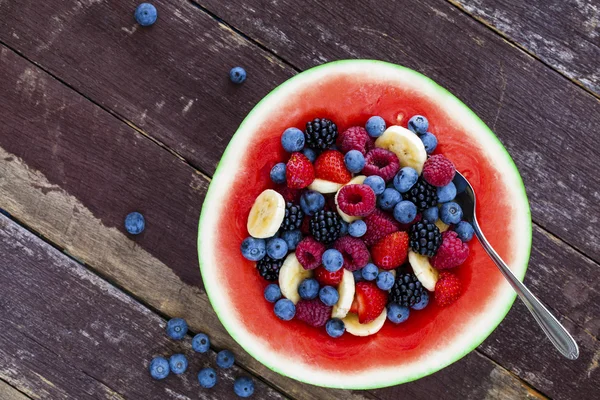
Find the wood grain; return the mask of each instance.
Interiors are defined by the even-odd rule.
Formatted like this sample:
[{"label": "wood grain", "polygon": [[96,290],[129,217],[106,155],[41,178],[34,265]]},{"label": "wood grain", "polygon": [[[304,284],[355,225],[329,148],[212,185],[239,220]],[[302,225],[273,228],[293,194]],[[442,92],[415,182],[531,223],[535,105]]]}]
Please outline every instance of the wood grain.
[{"label": "wood grain", "polygon": [[[216,367],[216,353],[212,350],[205,354],[193,353],[190,334],[181,342],[170,340],[165,333],[166,321],[104,280],[93,274],[48,244],[4,217],[0,215],[0,251],[3,255],[0,279],[3,283],[0,298],[3,312],[0,316],[0,377],[37,398],[46,398],[161,399],[234,399],[233,382],[236,377],[247,374],[237,366],[224,370]],[[160,382],[154,381],[147,371],[150,359],[158,355],[167,357],[176,353],[185,353],[190,363],[187,372],[179,376],[173,375]],[[210,390],[200,388],[197,379],[198,370],[211,365],[218,371],[218,384]],[[281,395],[259,380],[255,380],[255,397],[263,399],[283,399]]]},{"label": "wood grain", "polygon": [[6,383],[0,379],[0,398],[4,400],[29,400],[30,398],[25,395]]},{"label": "wood grain", "polygon": [[523,2],[518,0],[448,0],[492,28],[496,30],[569,78],[579,83],[597,95],[600,95],[600,71],[598,67],[600,60],[600,4],[595,0],[536,0]]}]

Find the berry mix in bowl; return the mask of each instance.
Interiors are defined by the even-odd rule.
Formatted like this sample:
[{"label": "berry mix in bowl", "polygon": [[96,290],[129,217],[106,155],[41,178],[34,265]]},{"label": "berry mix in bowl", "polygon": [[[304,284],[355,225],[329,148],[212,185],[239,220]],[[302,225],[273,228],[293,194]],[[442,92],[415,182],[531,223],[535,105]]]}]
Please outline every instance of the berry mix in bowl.
[{"label": "berry mix in bowl", "polygon": [[214,308],[229,333],[253,356],[275,371],[302,381],[323,386],[361,389],[388,386],[413,380],[434,372],[459,359],[482,342],[502,320],[516,296],[473,236],[473,228],[462,219],[462,209],[453,199],[462,189],[452,182],[457,169],[467,176],[478,194],[478,218],[493,246],[521,279],[525,274],[531,243],[531,221],[523,184],[512,160],[491,131],[460,101],[429,79],[403,67],[377,61],[355,60],[326,64],[293,77],[262,100],[248,116],[228,146],[211,183],[200,217],[199,256],[204,285]]}]

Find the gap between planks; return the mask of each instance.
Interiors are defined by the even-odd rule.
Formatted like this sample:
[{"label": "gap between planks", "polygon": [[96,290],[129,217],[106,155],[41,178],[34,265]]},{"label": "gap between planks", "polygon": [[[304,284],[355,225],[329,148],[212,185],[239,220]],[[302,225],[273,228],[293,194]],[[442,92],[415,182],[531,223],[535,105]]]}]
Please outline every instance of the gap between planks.
[{"label": "gap between planks", "polygon": [[29,396],[25,393],[11,385],[6,381],[0,377],[0,399],[5,400],[29,400],[27,399],[33,400],[33,398]]}]

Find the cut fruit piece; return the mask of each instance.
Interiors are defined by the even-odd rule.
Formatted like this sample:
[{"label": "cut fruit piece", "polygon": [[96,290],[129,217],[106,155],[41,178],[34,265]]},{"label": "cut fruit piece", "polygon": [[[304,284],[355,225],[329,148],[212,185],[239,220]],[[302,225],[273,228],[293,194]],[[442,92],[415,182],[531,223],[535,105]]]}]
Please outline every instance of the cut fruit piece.
[{"label": "cut fruit piece", "polygon": [[339,183],[329,181],[317,178],[307,187],[310,189],[316,191],[323,194],[335,193],[344,185]]},{"label": "cut fruit piece", "polygon": [[439,277],[439,273],[436,269],[432,267],[427,256],[421,255],[410,250],[408,254],[408,259],[411,266],[416,277],[427,290],[431,291],[435,291],[435,286]]},{"label": "cut fruit piece", "polygon": [[427,153],[423,143],[417,135],[409,130],[397,125],[389,127],[375,142],[376,147],[384,148],[396,154],[399,160],[401,167],[411,167],[421,174],[424,164],[427,159]]},{"label": "cut fruit piece", "polygon": [[442,233],[448,230],[449,229],[449,225],[445,224],[444,222],[439,219],[435,222],[435,224],[438,228],[441,233]]},{"label": "cut fruit piece", "polygon": [[338,303],[333,306],[332,313],[332,318],[338,318],[342,319],[347,315],[354,299],[355,291],[355,282],[354,278],[353,273],[345,269],[344,268],[344,273],[341,281],[338,288],[339,298]]},{"label": "cut fruit piece", "polygon": [[279,284],[282,295],[296,304],[300,299],[298,288],[301,282],[305,279],[312,277],[313,271],[304,269],[297,259],[295,253],[290,253],[286,258],[279,272]]},{"label": "cut fruit piece", "polygon": [[[336,194],[334,199],[335,201],[337,211],[341,218],[346,222],[350,223],[356,220],[361,219],[361,217],[347,215],[342,211],[340,209],[337,200],[339,192],[339,189]],[[355,184],[363,184],[365,179],[366,179],[366,176],[362,175],[358,175],[349,181],[346,185]]]},{"label": "cut fruit piece", "polygon": [[249,234],[256,238],[268,238],[274,235],[279,229],[285,216],[285,208],[286,204],[282,195],[271,189],[266,189],[256,199],[250,211],[247,221],[247,229]]},{"label": "cut fruit piece", "polygon": [[342,319],[344,323],[346,331],[347,332],[355,336],[369,336],[374,334],[380,331],[384,324],[386,320],[387,316],[387,312],[385,307],[383,311],[376,319],[370,322],[362,325],[359,321],[358,315],[353,313],[349,313],[346,317]]}]

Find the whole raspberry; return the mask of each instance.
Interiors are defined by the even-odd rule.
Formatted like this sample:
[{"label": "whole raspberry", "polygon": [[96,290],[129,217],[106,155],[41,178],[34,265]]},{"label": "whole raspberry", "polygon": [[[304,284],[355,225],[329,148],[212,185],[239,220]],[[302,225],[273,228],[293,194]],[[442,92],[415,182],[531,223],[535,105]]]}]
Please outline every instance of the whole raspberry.
[{"label": "whole raspberry", "polygon": [[350,184],[352,185],[347,185],[341,188],[337,196],[337,202],[340,209],[342,211],[346,214],[352,216],[366,216],[370,214],[375,210],[376,202],[376,197],[374,192],[370,186],[363,184]]},{"label": "whole raspberry", "polygon": [[314,278],[318,281],[320,285],[325,286],[329,285],[332,286],[337,286],[341,281],[345,270],[341,267],[338,271],[332,272],[326,270],[323,266],[319,266],[314,272]]},{"label": "whole raspberry", "polygon": [[456,301],[460,296],[462,292],[462,284],[456,275],[448,271],[444,271],[439,274],[439,278],[436,284],[434,294],[436,304],[441,307],[445,307],[450,305]]},{"label": "whole raspberry", "polygon": [[299,320],[304,322],[309,325],[316,327],[324,326],[328,319],[331,317],[332,307],[326,305],[318,298],[310,300],[300,300],[296,305],[296,312],[295,317]]},{"label": "whole raspberry", "polygon": [[405,263],[408,255],[409,239],[407,232],[394,232],[394,233],[387,235],[371,247],[371,254],[373,262],[377,267],[387,270],[390,270],[396,268]]},{"label": "whole raspberry", "polygon": [[400,166],[398,158],[393,152],[379,148],[375,148],[367,153],[365,160],[365,166],[362,172],[365,176],[377,175],[384,179],[384,181],[388,182],[392,180],[399,170]]},{"label": "whole raspberry", "polygon": [[424,179],[433,186],[440,187],[448,185],[454,177],[456,171],[453,162],[441,154],[433,155],[428,158],[424,165],[422,174]]},{"label": "whole raspberry", "polygon": [[344,268],[352,272],[364,267],[369,261],[369,252],[365,244],[362,240],[349,236],[345,236],[340,238],[334,243],[333,247],[342,253],[344,260],[343,268]]},{"label": "whole raspberry", "polygon": [[347,153],[351,150],[356,150],[360,151],[364,156],[368,150],[367,146],[371,141],[369,136],[367,132],[364,128],[359,126],[348,128],[348,129],[341,134],[338,141],[340,149],[343,153]]},{"label": "whole raspberry", "polygon": [[363,218],[363,220],[367,226],[367,232],[363,235],[362,239],[367,246],[371,246],[387,235],[400,230],[400,224],[391,216],[376,208],[371,214]]},{"label": "whole raspberry", "polygon": [[440,270],[453,268],[462,264],[469,256],[469,246],[461,240],[456,232],[452,231],[446,231],[442,233],[442,243],[437,252],[431,259],[432,266]]},{"label": "whole raspberry", "polygon": [[291,154],[291,156],[286,165],[286,178],[287,186],[294,189],[301,189],[310,185],[314,180],[315,176],[315,172],[312,164],[304,154],[297,152]]},{"label": "whole raspberry", "polygon": [[325,245],[317,241],[313,237],[308,236],[299,242],[296,248],[296,256],[298,260],[305,270],[311,270],[317,268],[321,263],[322,256],[326,249]]}]

